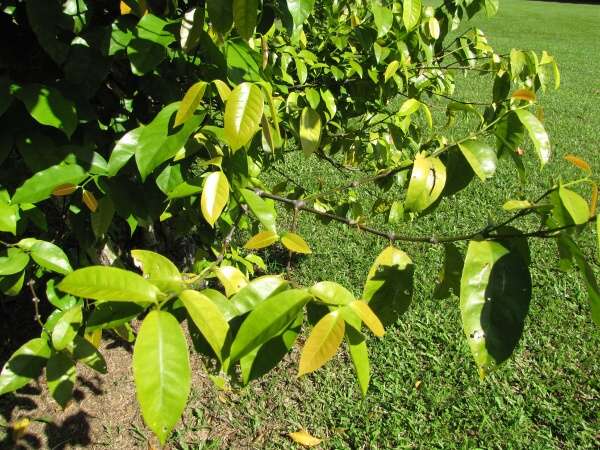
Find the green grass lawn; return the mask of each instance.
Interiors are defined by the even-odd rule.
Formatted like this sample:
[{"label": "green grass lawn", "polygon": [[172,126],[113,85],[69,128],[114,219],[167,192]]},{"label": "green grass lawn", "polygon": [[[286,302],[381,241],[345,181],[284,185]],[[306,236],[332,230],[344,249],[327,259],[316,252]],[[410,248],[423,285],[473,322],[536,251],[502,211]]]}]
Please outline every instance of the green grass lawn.
[{"label": "green grass lawn", "polygon": [[[367,399],[361,399],[348,358],[343,353],[314,375],[295,380],[295,366],[287,364],[242,391],[225,395],[219,403],[214,393],[196,392],[190,407],[203,410],[217,421],[225,420],[236,435],[227,439],[232,446],[295,447],[284,434],[303,427],[324,440],[324,448],[598,448],[600,444],[600,360],[598,356],[600,334],[591,321],[585,290],[576,273],[564,274],[557,270],[557,253],[553,241],[531,242],[534,291],[526,331],[511,360],[481,383],[462,333],[457,297],[442,301],[432,299],[432,291],[443,256],[441,247],[410,244],[400,245],[416,262],[415,293],[410,311],[378,341],[371,337],[372,381]],[[554,156],[552,164],[540,174],[530,147],[525,147],[532,185],[526,192],[533,196],[549,185],[551,172],[566,178],[576,175],[576,170],[562,159],[569,152],[585,157],[596,171],[600,169],[600,64],[598,51],[600,39],[600,6],[514,0],[502,0],[499,15],[491,19],[480,18],[475,23],[484,30],[499,53],[514,48],[547,50],[558,58],[562,74],[562,89],[542,95],[546,126],[553,142]],[[299,232],[310,242],[315,255],[295,262],[294,277],[306,285],[324,279],[336,280],[359,294],[371,262],[387,244],[381,240],[337,225],[326,227],[304,213],[300,219]],[[510,161],[504,161],[495,178],[485,184],[477,182],[454,199],[445,199],[435,213],[417,222],[400,225],[400,231],[415,234],[452,234],[485,226],[489,217],[497,218],[503,215],[499,205],[523,191]],[[320,184],[334,185],[343,179],[335,170],[324,168],[322,162],[291,156],[280,167],[309,189],[320,190]],[[490,78],[460,79],[458,92],[467,100],[490,97]],[[588,256],[593,254],[595,235],[582,235],[582,241],[589,240]],[[184,426],[179,429],[181,437],[191,431]],[[175,437],[172,442],[188,441]]]}]

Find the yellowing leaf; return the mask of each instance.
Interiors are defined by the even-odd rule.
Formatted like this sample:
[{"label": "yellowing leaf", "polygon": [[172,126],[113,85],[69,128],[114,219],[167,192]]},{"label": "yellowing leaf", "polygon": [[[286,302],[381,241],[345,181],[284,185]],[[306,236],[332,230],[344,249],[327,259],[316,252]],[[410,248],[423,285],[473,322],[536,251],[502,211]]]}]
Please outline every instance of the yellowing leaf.
[{"label": "yellowing leaf", "polygon": [[264,98],[261,90],[258,86],[248,82],[244,82],[235,87],[229,96],[225,106],[224,123],[225,138],[234,152],[249,142],[258,129],[264,109]]},{"label": "yellowing leaf", "polygon": [[248,284],[248,281],[242,272],[238,269],[232,266],[223,266],[218,268],[215,272],[217,277],[225,289],[226,296],[229,297],[233,295],[239,291]]},{"label": "yellowing leaf", "polygon": [[569,154],[564,157],[565,161],[566,160],[576,167],[583,170],[587,172],[591,172],[591,168],[589,164],[584,160],[581,158],[572,154]]},{"label": "yellowing leaf", "polygon": [[89,342],[97,349],[99,346],[101,342],[102,334],[102,328],[99,328],[91,332],[86,332],[85,335],[85,339]]},{"label": "yellowing leaf", "polygon": [[194,113],[201,101],[204,95],[206,89],[207,83],[203,81],[199,81],[189,88],[181,102],[175,118],[174,127],[176,127],[187,121]]},{"label": "yellowing leaf", "polygon": [[384,73],[384,82],[386,82],[396,73],[400,66],[400,62],[396,60],[394,60],[388,64]]},{"label": "yellowing leaf", "polygon": [[377,337],[382,337],[384,334],[384,329],[383,325],[379,319],[371,309],[366,302],[361,300],[357,300],[349,304],[349,308],[351,308],[358,316]]},{"label": "yellowing leaf", "polygon": [[209,224],[213,226],[223,210],[229,199],[229,183],[226,176],[223,172],[218,171],[210,174],[206,179],[203,187],[201,199],[201,210],[204,217]]},{"label": "yellowing leaf", "polygon": [[297,432],[292,432],[288,434],[291,439],[295,442],[304,446],[311,447],[315,446],[321,443],[323,441],[311,435],[305,430],[301,430]]},{"label": "yellowing leaf", "polygon": [[339,310],[335,310],[327,314],[316,324],[308,338],[301,354],[298,376],[315,371],[323,365],[334,356],[343,339],[345,328],[345,322]]},{"label": "yellowing leaf", "polygon": [[289,250],[297,253],[308,254],[312,253],[310,248],[303,238],[298,235],[294,233],[288,232],[281,237],[281,241],[284,246]]},{"label": "yellowing leaf", "polygon": [[509,200],[502,206],[504,210],[508,211],[525,209],[530,208],[533,206],[530,201],[524,200]]},{"label": "yellowing leaf", "polygon": [[302,148],[305,156],[308,157],[318,149],[321,137],[321,118],[318,112],[309,107],[305,107],[302,112],[300,120],[300,126],[299,131]]},{"label": "yellowing leaf", "polygon": [[435,17],[431,17],[428,21],[428,26],[430,35],[435,39],[438,39],[440,35],[440,27],[439,22]]},{"label": "yellowing leaf", "polygon": [[271,245],[279,240],[279,236],[275,232],[271,231],[264,231],[258,233],[250,238],[243,248],[250,249],[259,249],[267,247]]},{"label": "yellowing leaf", "polygon": [[91,212],[96,212],[96,211],[98,207],[98,202],[92,192],[85,190],[84,190],[82,194],[82,200]]},{"label": "yellowing leaf", "polygon": [[53,189],[52,194],[52,195],[57,196],[67,196],[72,194],[77,188],[77,186],[73,184],[69,183],[68,184],[64,184],[57,187]]},{"label": "yellowing leaf", "polygon": [[520,100],[524,100],[533,102],[536,98],[535,93],[528,89],[519,89],[513,93],[511,97],[514,99]]},{"label": "yellowing leaf", "polygon": [[231,93],[231,89],[230,88],[226,83],[221,80],[214,80],[212,81],[215,86],[222,101],[225,102],[227,101]]}]

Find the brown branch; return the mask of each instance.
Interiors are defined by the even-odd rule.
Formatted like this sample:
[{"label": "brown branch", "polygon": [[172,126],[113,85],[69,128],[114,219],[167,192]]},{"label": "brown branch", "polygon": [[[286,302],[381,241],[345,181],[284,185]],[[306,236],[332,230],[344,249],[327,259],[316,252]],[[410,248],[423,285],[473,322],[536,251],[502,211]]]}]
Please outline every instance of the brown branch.
[{"label": "brown branch", "polygon": [[41,327],[43,327],[43,325],[39,311],[39,302],[40,302],[39,298],[36,293],[34,286],[35,285],[35,281],[34,279],[30,279],[27,284],[31,292],[32,296],[32,300],[34,307],[35,314],[34,316],[34,320],[38,322]]}]

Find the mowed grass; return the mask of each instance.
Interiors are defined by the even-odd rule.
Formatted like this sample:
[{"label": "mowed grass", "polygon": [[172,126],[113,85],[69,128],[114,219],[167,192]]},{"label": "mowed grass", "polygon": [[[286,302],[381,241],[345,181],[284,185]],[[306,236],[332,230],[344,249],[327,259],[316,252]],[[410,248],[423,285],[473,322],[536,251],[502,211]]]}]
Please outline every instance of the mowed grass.
[{"label": "mowed grass", "polygon": [[[556,246],[551,240],[531,241],[533,297],[525,332],[510,362],[481,382],[461,330],[457,297],[442,301],[432,299],[435,280],[443,259],[442,247],[397,243],[415,262],[415,291],[412,306],[396,325],[389,327],[383,340],[369,339],[372,368],[371,388],[366,399],[361,398],[348,357],[344,352],[314,375],[295,379],[297,355],[261,380],[240,391],[217,396],[214,392],[195,391],[190,408],[200,411],[195,422],[180,426],[172,444],[196,446],[193,429],[209,429],[216,423],[227,423],[231,434],[201,444],[208,447],[295,448],[285,433],[302,428],[323,439],[322,448],[533,448],[598,448],[600,444],[600,332],[591,321],[586,292],[577,273],[559,273]],[[552,174],[567,179],[580,174],[562,158],[570,152],[587,159],[596,173],[600,168],[600,61],[597,57],[600,39],[600,6],[513,0],[502,0],[499,15],[493,19],[479,18],[476,22],[499,53],[514,48],[550,51],[559,61],[563,81],[559,92],[549,91],[540,98],[554,151],[553,162],[540,173],[530,145],[525,146],[530,186],[524,190],[510,161],[504,160],[495,178],[483,184],[478,182],[452,199],[444,200],[435,213],[419,221],[400,225],[395,229],[409,234],[446,235],[484,227],[488,220],[503,217],[501,203],[524,192],[532,197],[547,188]],[[294,262],[293,277],[305,286],[324,279],[337,281],[360,295],[368,268],[387,242],[335,224],[324,226],[308,214],[301,214],[298,232],[308,240],[315,254]],[[341,182],[346,178],[316,159],[307,160],[291,155],[279,167],[312,192]],[[465,99],[488,99],[491,95],[490,77],[460,79],[458,93]],[[581,237],[587,256],[594,258],[595,235],[586,232]]]}]

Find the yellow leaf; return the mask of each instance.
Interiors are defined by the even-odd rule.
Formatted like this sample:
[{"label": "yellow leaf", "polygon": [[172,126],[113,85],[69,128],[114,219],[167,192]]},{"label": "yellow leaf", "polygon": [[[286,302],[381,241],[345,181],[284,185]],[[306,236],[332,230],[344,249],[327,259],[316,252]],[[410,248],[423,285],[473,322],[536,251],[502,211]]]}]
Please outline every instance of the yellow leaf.
[{"label": "yellow leaf", "polygon": [[591,172],[591,168],[589,164],[584,160],[581,158],[572,154],[569,154],[564,157],[565,161],[566,160],[576,167],[583,170],[587,172]]},{"label": "yellow leaf", "polygon": [[230,88],[226,83],[221,80],[213,80],[213,82],[217,90],[220,97],[223,102],[226,102],[229,97],[231,93],[231,89]]},{"label": "yellow leaf", "polygon": [[431,36],[435,39],[438,39],[440,35],[440,27],[439,22],[435,17],[431,17],[428,22],[429,32]]},{"label": "yellow leaf", "polygon": [[69,183],[67,184],[60,185],[55,188],[54,189],[52,193],[55,196],[67,196],[72,194],[77,188],[77,186],[73,184]]},{"label": "yellow leaf", "polygon": [[281,241],[284,246],[289,250],[297,253],[308,254],[312,253],[310,248],[303,238],[298,235],[294,233],[288,232],[281,237]]},{"label": "yellow leaf", "polygon": [[291,439],[295,442],[304,446],[311,447],[315,446],[321,443],[323,441],[311,435],[305,430],[301,430],[297,432],[292,432],[288,434]]},{"label": "yellow leaf", "polygon": [[348,305],[377,337],[382,337],[384,334],[384,329],[383,325],[380,320],[371,309],[366,302],[360,300],[356,300]]},{"label": "yellow leaf", "polygon": [[519,89],[513,93],[512,96],[513,99],[524,100],[533,102],[536,98],[535,93],[528,89]]},{"label": "yellow leaf", "polygon": [[147,9],[146,0],[139,0],[135,1],[129,0],[120,1],[120,11],[121,15],[133,14],[139,17],[143,16],[147,13]]},{"label": "yellow leaf", "polygon": [[224,173],[220,171],[212,173],[206,178],[202,192],[201,199],[201,210],[204,217],[212,227],[219,217],[227,203],[229,199],[229,183]]},{"label": "yellow leaf", "polygon": [[327,314],[316,324],[303,347],[300,359],[298,377],[314,371],[322,366],[333,357],[342,341],[345,329],[345,322],[338,309]]},{"label": "yellow leaf", "polygon": [[85,190],[84,190],[82,194],[82,200],[87,207],[93,212],[97,212],[96,211],[98,207],[98,202],[92,192]]},{"label": "yellow leaf", "polygon": [[318,150],[321,138],[322,124],[320,114],[313,109],[307,106],[302,111],[300,119],[299,131],[303,152],[306,157],[310,156],[313,153]]},{"label": "yellow leaf", "polygon": [[384,73],[384,82],[386,82],[396,73],[400,66],[400,62],[396,60],[394,60],[388,64]]},{"label": "yellow leaf", "polygon": [[248,284],[248,281],[242,272],[238,269],[232,266],[223,266],[216,269],[216,275],[219,280],[225,289],[226,296],[230,297],[236,293]]},{"label": "yellow leaf", "polygon": [[174,123],[174,128],[186,122],[190,118],[192,117],[203,97],[206,89],[207,83],[203,81],[199,81],[190,87],[184,96],[178,109]]},{"label": "yellow leaf", "polygon": [[275,232],[271,231],[264,231],[258,233],[249,239],[249,240],[244,246],[244,248],[249,249],[259,249],[267,247],[279,240],[279,236]]},{"label": "yellow leaf", "polygon": [[23,437],[27,432],[28,428],[30,424],[30,420],[27,418],[23,418],[13,422],[10,426],[12,434],[12,438],[15,443]]},{"label": "yellow leaf", "polygon": [[532,203],[526,200],[507,200],[509,201],[505,202],[502,208],[507,211],[518,210],[531,208],[533,206]]},{"label": "yellow leaf", "polygon": [[96,330],[88,333],[87,331],[85,334],[85,339],[86,339],[96,348],[98,348],[100,344],[102,336],[102,329],[98,329]]}]

